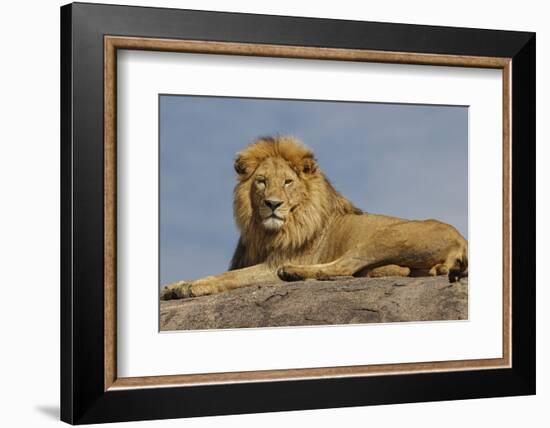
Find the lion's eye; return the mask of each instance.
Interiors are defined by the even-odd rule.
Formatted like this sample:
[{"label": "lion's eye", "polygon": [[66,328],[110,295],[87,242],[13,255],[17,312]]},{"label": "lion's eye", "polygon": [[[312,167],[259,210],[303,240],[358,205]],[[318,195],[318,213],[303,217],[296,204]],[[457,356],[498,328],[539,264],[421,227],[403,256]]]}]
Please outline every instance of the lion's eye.
[{"label": "lion's eye", "polygon": [[257,178],[256,181],[256,185],[260,187],[264,187],[265,185],[265,179],[263,178]]},{"label": "lion's eye", "polygon": [[284,183],[285,186],[287,186],[293,183],[294,180],[290,179],[286,179]]}]

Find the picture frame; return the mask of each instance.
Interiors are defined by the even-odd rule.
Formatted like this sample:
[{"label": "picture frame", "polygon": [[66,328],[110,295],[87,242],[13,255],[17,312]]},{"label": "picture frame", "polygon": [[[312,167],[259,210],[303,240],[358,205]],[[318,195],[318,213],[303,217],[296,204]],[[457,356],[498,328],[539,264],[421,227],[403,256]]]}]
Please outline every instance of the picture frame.
[{"label": "picture frame", "polygon": [[[535,394],[535,33],[214,12],[74,3],[61,7],[61,420],[76,424],[370,405]],[[402,64],[433,65],[502,69],[503,95],[503,287],[502,358],[357,366],[309,368],[128,378],[117,377],[116,212],[117,50],[134,50]]]}]

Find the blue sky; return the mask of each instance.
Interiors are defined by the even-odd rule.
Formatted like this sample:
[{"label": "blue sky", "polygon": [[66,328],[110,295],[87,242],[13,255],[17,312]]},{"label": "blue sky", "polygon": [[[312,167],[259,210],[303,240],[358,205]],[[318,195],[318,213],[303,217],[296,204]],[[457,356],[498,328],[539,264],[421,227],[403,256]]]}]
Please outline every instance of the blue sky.
[{"label": "blue sky", "polygon": [[260,135],[291,134],[300,139],[314,150],[320,166],[335,187],[356,205],[366,211],[414,219],[435,218],[451,224],[468,238],[468,108],[461,106],[441,106],[236,98],[160,95],[160,286],[179,279],[191,279],[226,271],[238,238],[238,232],[232,217],[232,193],[235,182],[233,162],[236,153]]}]

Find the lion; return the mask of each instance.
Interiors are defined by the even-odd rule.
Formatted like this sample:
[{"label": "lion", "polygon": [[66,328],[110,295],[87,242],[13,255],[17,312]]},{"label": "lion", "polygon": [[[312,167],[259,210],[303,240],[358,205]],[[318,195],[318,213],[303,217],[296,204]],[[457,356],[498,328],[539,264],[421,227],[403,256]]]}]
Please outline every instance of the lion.
[{"label": "lion", "polygon": [[179,281],[166,286],[161,292],[161,299],[165,300],[209,295],[256,284],[314,279],[321,280],[349,276],[424,276],[447,275],[451,283],[467,275],[468,259],[468,243],[453,226],[436,220],[411,220],[363,212],[336,190],[320,169],[312,150],[295,138],[289,136],[261,137],[238,153],[234,165],[237,176],[237,183],[234,189],[234,218],[241,233],[228,272],[191,281]]}]

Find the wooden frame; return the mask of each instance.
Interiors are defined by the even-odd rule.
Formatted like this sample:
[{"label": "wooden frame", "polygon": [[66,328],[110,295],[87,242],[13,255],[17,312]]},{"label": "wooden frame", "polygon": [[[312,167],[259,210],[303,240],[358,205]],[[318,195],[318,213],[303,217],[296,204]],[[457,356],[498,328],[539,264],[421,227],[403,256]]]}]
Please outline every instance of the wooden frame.
[{"label": "wooden frame", "polygon": [[[528,211],[534,199],[534,121],[534,34],[388,24],[353,23],[337,21],[96,5],[73,4],[62,8],[62,190],[67,199],[62,207],[62,419],[72,423],[155,418],[365,404],[534,393],[534,279],[534,256],[528,261],[521,253],[534,255],[534,210]],[[203,53],[474,67],[501,69],[503,74],[503,279],[503,358],[493,359],[396,364],[132,378],[116,378],[116,53],[117,49],[127,49]],[[209,409],[205,404],[183,409],[176,406],[177,396],[184,396],[193,405],[202,394],[243,394],[248,397],[269,386],[280,390],[269,395],[276,398],[272,405],[234,403]],[[255,40],[247,40],[247,31],[229,38],[217,33],[214,24],[241,19],[246,29],[271,23]],[[382,40],[373,46],[359,46],[369,37],[327,38],[321,47],[311,41],[331,27],[337,29],[357,27],[357,34],[371,34]],[[422,389],[428,380],[438,385],[422,396],[388,395],[397,377]],[[325,401],[317,394],[311,400],[288,401],[289,380],[310,395],[321,383],[332,399]],[[358,391],[380,383],[385,394],[342,399],[335,393],[346,384]],[[313,28],[302,37],[282,43],[276,30],[280,24],[298,29],[306,22]],[[139,409],[113,403],[142,403],[146,396],[162,402],[172,410]],[[93,43],[95,50],[78,61],[73,54],[81,43]],[[106,14],[120,15],[120,28],[106,28],[100,19]],[[411,46],[410,36],[422,33],[431,41],[421,48]],[[81,349],[91,337],[92,349],[103,357],[86,359]],[[182,24],[181,34],[170,34],[161,30],[168,21]],[[90,225],[80,210],[87,207],[102,217]],[[90,96],[85,84],[99,85],[101,80],[103,98]],[[136,23],[146,16],[156,19],[155,29],[143,29]],[[475,38],[482,35],[493,50],[476,47]],[[79,261],[94,271],[91,279],[84,279]],[[91,304],[81,299],[93,292],[104,296]],[[525,133],[522,151],[512,140],[519,132]],[[101,324],[92,324],[84,318],[92,311],[101,308],[102,319],[95,312],[92,318]],[[478,388],[481,381],[486,386],[476,391],[456,388],[457,378],[465,387]],[[85,366],[92,369],[92,380],[83,380]],[[103,233],[98,237],[87,236],[84,227]],[[81,133],[92,126],[94,137],[83,138]],[[444,391],[444,385],[452,380],[455,392]],[[93,251],[78,246],[80,240],[90,243]],[[94,152],[90,161],[78,156],[88,151]],[[80,24],[85,17],[93,24],[85,29]],[[99,403],[91,404],[90,397],[102,397]],[[200,33],[201,37],[186,28],[185,23]],[[435,34],[444,46],[435,46]],[[80,178],[92,179],[91,184],[84,183]],[[520,208],[511,210],[518,199]],[[81,103],[85,100],[93,103],[86,107]],[[514,181],[511,172],[512,159],[514,164]],[[383,35],[390,36],[390,47]],[[85,64],[93,71],[84,71]]]},{"label": "wooden frame", "polygon": [[[511,267],[510,262],[511,237],[509,227],[511,208],[509,195],[511,190],[510,157],[510,58],[420,54],[412,53],[381,52],[366,50],[338,49],[220,42],[105,36],[104,42],[105,50],[105,169],[104,173],[105,187],[105,349],[105,389],[169,385],[186,385],[200,383],[219,383],[282,379],[337,377],[380,374],[509,367],[511,363],[510,345],[511,331],[510,306]],[[262,56],[291,58],[378,62],[488,68],[501,69],[503,74],[503,183],[503,226],[503,271],[503,357],[499,359],[487,359],[401,364],[335,367],[264,371],[129,378],[116,378],[116,371],[116,216],[116,49],[129,49],[191,53]]]}]

